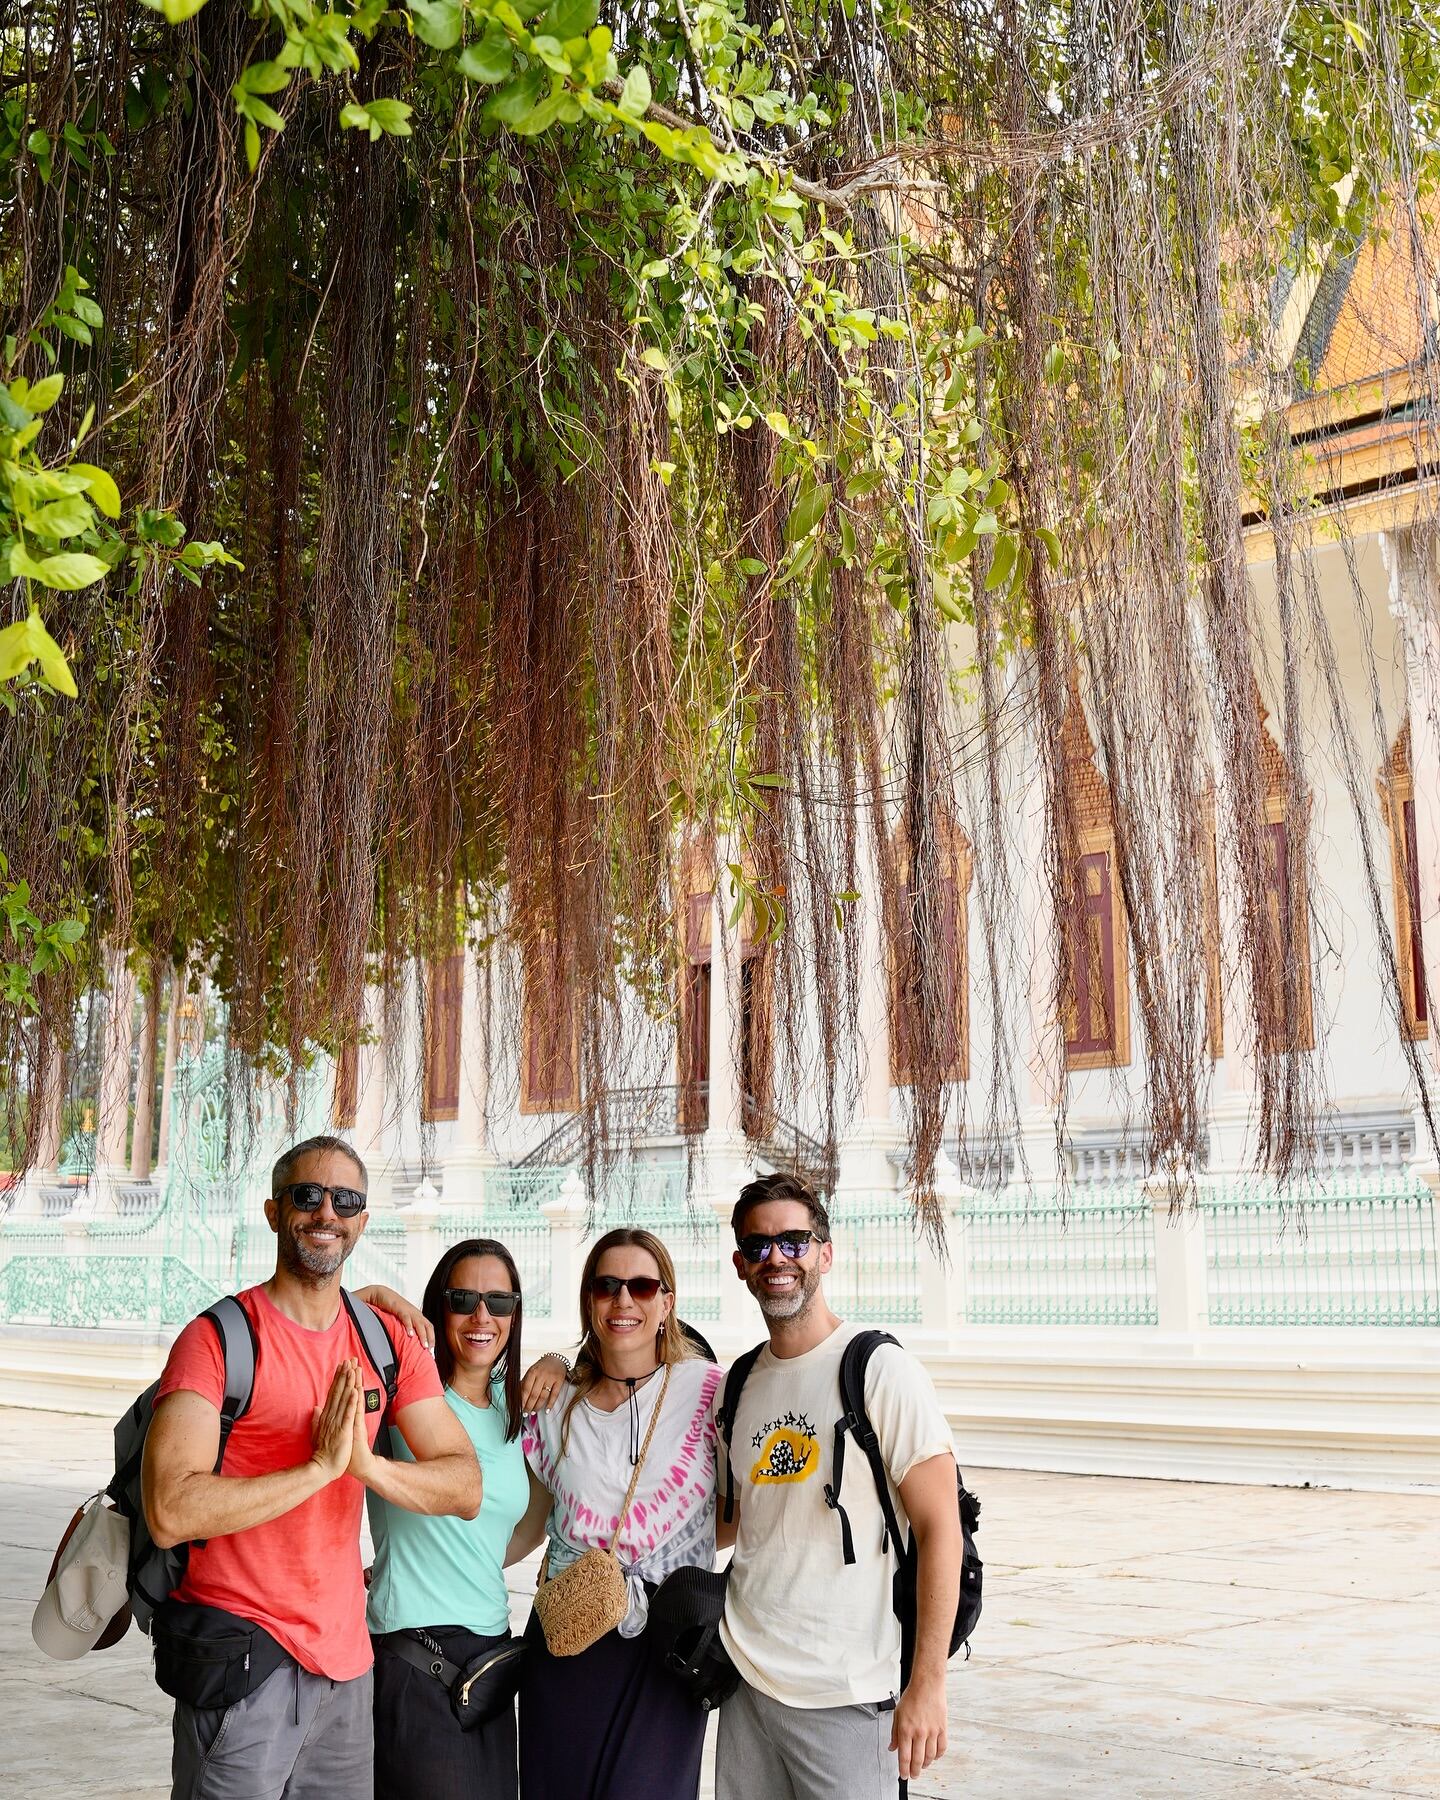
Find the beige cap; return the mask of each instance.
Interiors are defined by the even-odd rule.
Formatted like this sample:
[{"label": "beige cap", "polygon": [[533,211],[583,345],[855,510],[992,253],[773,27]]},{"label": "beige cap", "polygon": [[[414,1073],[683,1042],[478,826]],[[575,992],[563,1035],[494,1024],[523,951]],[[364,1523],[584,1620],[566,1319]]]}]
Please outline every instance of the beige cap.
[{"label": "beige cap", "polygon": [[32,1635],[37,1646],[53,1659],[72,1660],[93,1649],[128,1601],[129,1523],[100,1497],[80,1515],[60,1553],[54,1575],[37,1604],[32,1621]]}]

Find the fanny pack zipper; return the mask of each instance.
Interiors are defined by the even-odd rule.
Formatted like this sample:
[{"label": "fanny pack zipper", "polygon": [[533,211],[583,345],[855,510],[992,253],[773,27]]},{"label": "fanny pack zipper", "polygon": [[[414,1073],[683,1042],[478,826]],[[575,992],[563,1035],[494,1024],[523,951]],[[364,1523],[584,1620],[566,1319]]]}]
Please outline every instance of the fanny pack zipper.
[{"label": "fanny pack zipper", "polygon": [[493,1655],[465,1681],[460,1690],[461,1703],[468,1706],[470,1688],[498,1662],[503,1661],[515,1649],[513,1640]]}]

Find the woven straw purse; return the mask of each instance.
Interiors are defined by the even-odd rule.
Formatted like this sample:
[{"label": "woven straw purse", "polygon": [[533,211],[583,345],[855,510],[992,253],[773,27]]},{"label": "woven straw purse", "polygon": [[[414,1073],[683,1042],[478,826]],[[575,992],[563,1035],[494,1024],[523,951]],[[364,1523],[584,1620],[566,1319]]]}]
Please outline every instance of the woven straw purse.
[{"label": "woven straw purse", "polygon": [[555,1579],[547,1579],[548,1550],[534,1604],[550,1654],[558,1657],[579,1655],[620,1624],[629,1609],[628,1587],[615,1548],[629,1512],[665,1399],[671,1372],[666,1364],[661,1390],[608,1548],[590,1547]]}]

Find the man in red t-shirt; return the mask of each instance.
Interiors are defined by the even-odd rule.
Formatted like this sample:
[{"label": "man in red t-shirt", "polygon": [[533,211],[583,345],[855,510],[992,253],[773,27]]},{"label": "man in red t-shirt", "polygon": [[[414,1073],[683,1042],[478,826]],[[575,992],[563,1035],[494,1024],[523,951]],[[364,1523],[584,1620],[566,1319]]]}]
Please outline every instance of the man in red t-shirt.
[{"label": "man in red t-shirt", "polygon": [[[191,1544],[187,1569],[171,1601],[228,1614],[261,1628],[270,1637],[254,1673],[278,1663],[243,1699],[217,1709],[175,1702],[173,1800],[364,1800],[372,1793],[371,1650],[365,1627],[359,1533],[365,1488],[413,1512],[475,1517],[482,1499],[480,1470],[463,1427],[445,1403],[433,1360],[417,1339],[386,1323],[396,1351],[398,1386],[389,1418],[400,1428],[415,1461],[376,1457],[373,1446],[385,1413],[383,1389],[342,1301],[339,1272],[365,1227],[366,1170],[358,1155],[338,1138],[315,1137],[293,1147],[276,1162],[265,1216],[278,1237],[276,1274],[238,1296],[254,1330],[258,1353],[251,1404],[230,1433],[222,1473],[216,1473],[225,1359],[210,1321],[194,1319],[176,1339],[161,1380],[143,1463],[143,1501],[151,1534],[159,1545]],[[205,1632],[212,1614],[171,1611]],[[165,1631],[166,1609],[156,1619],[157,1643]]]}]

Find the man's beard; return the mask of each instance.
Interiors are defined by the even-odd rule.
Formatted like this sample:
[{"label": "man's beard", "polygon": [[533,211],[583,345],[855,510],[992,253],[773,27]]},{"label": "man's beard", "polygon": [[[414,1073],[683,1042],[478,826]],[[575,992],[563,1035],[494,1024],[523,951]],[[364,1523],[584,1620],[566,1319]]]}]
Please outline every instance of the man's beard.
[{"label": "man's beard", "polygon": [[789,1322],[800,1319],[813,1305],[820,1286],[821,1273],[820,1268],[791,1265],[799,1279],[797,1285],[784,1295],[772,1294],[764,1285],[764,1277],[768,1270],[767,1263],[747,1283],[766,1319]]},{"label": "man's beard", "polygon": [[303,1281],[327,1280],[337,1273],[354,1247],[354,1239],[342,1235],[327,1249],[321,1249],[308,1243],[303,1236],[288,1232],[281,1235],[280,1244],[281,1259],[288,1273]]}]

